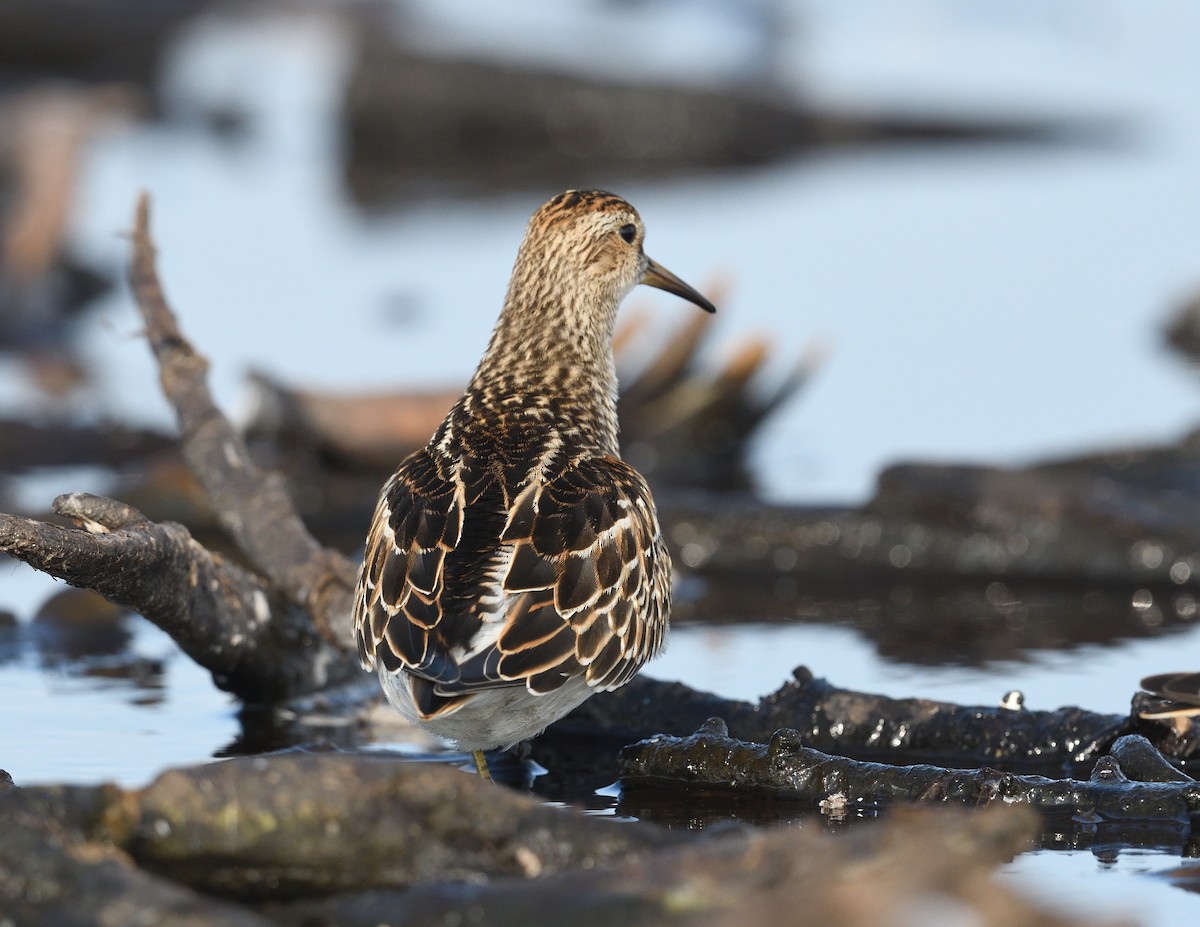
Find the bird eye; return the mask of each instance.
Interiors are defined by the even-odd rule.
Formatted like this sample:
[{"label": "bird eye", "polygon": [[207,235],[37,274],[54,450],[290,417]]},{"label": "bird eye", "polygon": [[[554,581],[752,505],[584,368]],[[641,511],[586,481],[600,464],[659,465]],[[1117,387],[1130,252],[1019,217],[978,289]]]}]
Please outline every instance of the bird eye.
[{"label": "bird eye", "polygon": [[632,224],[626,224],[619,229],[618,233],[625,242],[632,244],[636,236],[636,227]]}]

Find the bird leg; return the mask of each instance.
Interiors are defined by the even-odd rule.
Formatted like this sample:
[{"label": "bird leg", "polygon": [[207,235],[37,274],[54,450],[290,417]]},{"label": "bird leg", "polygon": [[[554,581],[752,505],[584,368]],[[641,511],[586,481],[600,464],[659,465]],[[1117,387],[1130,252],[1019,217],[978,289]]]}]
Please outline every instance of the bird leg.
[{"label": "bird leg", "polygon": [[484,752],[480,750],[475,750],[473,754],[476,770],[480,778],[489,782],[494,781],[489,769]]}]

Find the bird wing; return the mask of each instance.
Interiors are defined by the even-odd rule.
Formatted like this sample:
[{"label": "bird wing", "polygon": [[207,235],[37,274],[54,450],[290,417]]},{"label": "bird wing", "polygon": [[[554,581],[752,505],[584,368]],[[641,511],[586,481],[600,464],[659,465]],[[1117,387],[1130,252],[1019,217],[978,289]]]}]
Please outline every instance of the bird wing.
[{"label": "bird wing", "polygon": [[520,596],[509,610],[495,644],[500,679],[523,679],[532,693],[550,692],[581,672],[589,686],[600,690],[615,689],[629,680],[662,646],[669,608],[670,563],[648,488],[642,476],[619,459],[608,455],[583,459],[546,482],[534,479],[514,498],[500,542],[513,550],[501,586],[507,594]]},{"label": "bird wing", "polygon": [[[622,685],[661,648],[669,605],[670,564],[648,488],[640,474],[613,456],[586,457],[547,479],[534,478],[491,506],[487,487],[444,470],[426,449],[408,457],[384,489],[370,530],[355,606],[356,637],[363,665],[407,672],[432,684],[413,693],[423,713],[435,713],[457,698],[482,689],[524,684],[532,693],[551,693],[572,677],[582,675],[590,686],[604,691]],[[472,542],[491,508],[501,509],[489,544]],[[498,632],[484,616],[500,611]]]},{"label": "bird wing", "polygon": [[354,626],[359,655],[364,668],[373,669],[378,662],[391,671],[407,670],[434,679],[455,675],[456,669],[447,648],[440,645],[435,630],[441,624],[446,560],[461,542],[467,506],[465,481],[446,474],[426,447],[407,457],[383,488],[371,523],[355,599]]}]

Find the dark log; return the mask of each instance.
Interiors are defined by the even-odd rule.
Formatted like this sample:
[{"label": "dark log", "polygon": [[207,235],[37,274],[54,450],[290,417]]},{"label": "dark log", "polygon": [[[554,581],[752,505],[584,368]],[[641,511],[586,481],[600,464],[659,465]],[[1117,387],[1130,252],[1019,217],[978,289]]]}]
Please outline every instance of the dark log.
[{"label": "dark log", "polygon": [[1174,310],[1163,326],[1162,334],[1165,343],[1176,349],[1186,358],[1193,363],[1200,359],[1200,292],[1193,294]]},{"label": "dark log", "polygon": [[430,189],[489,193],[512,187],[547,189],[611,184],[615,178],[672,176],[715,168],[760,165],[788,155],[833,145],[875,145],[899,142],[1090,143],[1114,138],[1120,127],[1110,120],[1083,119],[887,117],[818,110],[768,84],[712,88],[646,82],[624,82],[566,70],[491,61],[431,57],[404,45],[404,37],[390,22],[366,21],[342,104],[346,186],[361,205],[377,209],[403,196],[427,196]]},{"label": "dark log", "polygon": [[36,423],[7,419],[0,422],[0,473],[23,473],[36,468],[96,465],[113,468],[144,461],[149,457],[175,452],[178,444],[173,438],[158,432],[114,424],[96,425],[67,422],[50,422]]},{"label": "dark log", "polygon": [[722,717],[747,740],[764,741],[782,727],[801,731],[808,746],[838,754],[898,762],[929,761],[951,766],[991,765],[1058,772],[1092,764],[1120,736],[1137,729],[1151,736],[1156,746],[1168,740],[1166,724],[1155,727],[1137,723],[1128,716],[1100,714],[1069,707],[1053,711],[1013,710],[997,706],[965,706],[925,699],[899,699],[841,689],[799,667],[793,680],[755,704],[698,693],[678,683],[665,683],[640,676],[622,689],[589,700],[559,724],[613,731],[628,739],[663,733],[681,736],[698,728],[708,717]]},{"label": "dark log", "polygon": [[805,745],[801,733],[786,728],[775,732],[767,743],[750,743],[732,739],[721,719],[712,719],[687,738],[658,736],[623,749],[619,763],[623,787],[628,791],[658,783],[771,793],[815,807],[831,807],[852,812],[903,802],[961,803],[973,806],[995,802],[1028,804],[1041,811],[1058,814],[1086,814],[1092,821],[1168,820],[1187,829],[1193,818],[1200,818],[1200,784],[1194,780],[1133,782],[1113,756],[1101,757],[1088,781],[1019,775],[990,768],[952,770],[928,765],[894,766],[833,756]]},{"label": "dark log", "polygon": [[1074,584],[1106,583],[1195,592],[1200,585],[1200,539],[1200,506],[1181,500],[1178,491],[1115,483],[1106,475],[1032,470],[912,465],[890,468],[881,475],[875,497],[861,510],[769,505],[746,500],[674,499],[668,507],[677,526],[687,525],[688,567],[702,575],[735,574],[773,583],[783,577],[797,581],[812,576],[889,574],[897,580],[931,577],[1006,581],[1033,580]]},{"label": "dark log", "polygon": [[176,923],[191,927],[260,927],[267,922],[236,906],[206,897],[138,869],[113,840],[129,813],[128,806],[135,796],[110,785],[95,787],[61,786],[13,788],[10,781],[8,789],[0,788],[0,909],[14,924],[62,927],[90,927],[95,924]]},{"label": "dark log", "polygon": [[7,77],[43,77],[59,81],[132,82],[145,86],[157,79],[160,61],[180,26],[205,6],[212,5],[210,0],[91,0],[87,4],[62,0],[8,0],[0,5],[0,61],[4,62]]}]

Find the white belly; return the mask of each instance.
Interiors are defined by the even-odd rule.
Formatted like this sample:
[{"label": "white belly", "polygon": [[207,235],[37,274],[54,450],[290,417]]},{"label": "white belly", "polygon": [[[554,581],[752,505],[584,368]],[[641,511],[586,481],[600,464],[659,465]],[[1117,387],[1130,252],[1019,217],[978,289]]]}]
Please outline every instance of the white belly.
[{"label": "white belly", "polygon": [[450,741],[459,749],[470,751],[509,748],[540,733],[550,724],[567,714],[594,693],[581,676],[569,679],[560,689],[545,695],[533,695],[522,685],[480,691],[463,700],[459,707],[431,719],[420,719],[411,696],[408,673],[390,672],[380,665],[379,672],[381,684],[389,702],[411,723],[437,736]]}]

